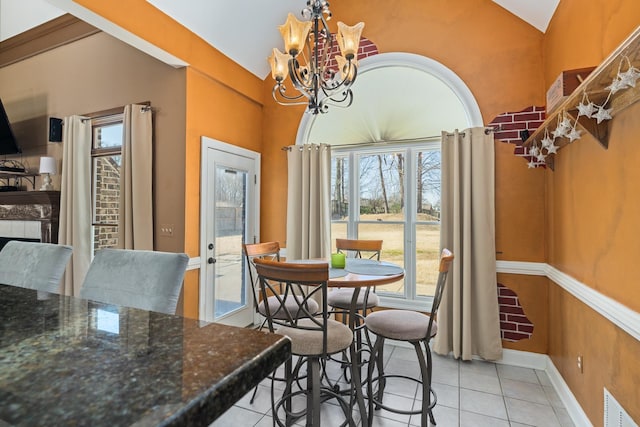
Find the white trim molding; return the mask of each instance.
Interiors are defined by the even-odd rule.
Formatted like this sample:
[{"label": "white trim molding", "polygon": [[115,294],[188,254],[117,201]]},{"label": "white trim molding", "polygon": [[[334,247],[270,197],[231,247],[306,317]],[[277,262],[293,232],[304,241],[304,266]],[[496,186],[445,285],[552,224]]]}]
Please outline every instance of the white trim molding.
[{"label": "white trim molding", "polygon": [[633,310],[588,286],[552,266],[545,264],[546,272],[546,276],[555,283],[597,312],[635,338],[640,341],[640,313]]},{"label": "white trim molding", "polygon": [[511,261],[502,261],[498,260],[496,263],[496,271],[499,273],[518,274],[525,275],[546,276],[546,264],[544,263],[533,262]]},{"label": "white trim molding", "polygon": [[496,261],[496,269],[498,273],[545,276],[559,286],[635,338],[640,341],[640,314],[617,301],[610,298],[552,266],[545,263],[510,261]]},{"label": "white trim molding", "polygon": [[201,259],[198,255],[198,257],[190,257],[187,266],[186,270],[188,271],[191,270],[195,270],[200,268],[201,266]]}]

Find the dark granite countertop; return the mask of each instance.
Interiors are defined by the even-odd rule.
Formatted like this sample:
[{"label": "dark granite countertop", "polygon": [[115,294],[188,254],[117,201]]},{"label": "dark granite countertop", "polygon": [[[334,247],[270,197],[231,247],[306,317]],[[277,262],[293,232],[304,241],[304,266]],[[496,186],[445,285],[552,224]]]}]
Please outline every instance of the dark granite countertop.
[{"label": "dark granite countertop", "polygon": [[36,426],[129,426],[193,426],[208,425],[290,356],[290,342],[286,337],[252,330],[202,322],[176,316],[98,303],[71,297],[48,294],[44,297],[33,290],[0,285],[0,425]]}]

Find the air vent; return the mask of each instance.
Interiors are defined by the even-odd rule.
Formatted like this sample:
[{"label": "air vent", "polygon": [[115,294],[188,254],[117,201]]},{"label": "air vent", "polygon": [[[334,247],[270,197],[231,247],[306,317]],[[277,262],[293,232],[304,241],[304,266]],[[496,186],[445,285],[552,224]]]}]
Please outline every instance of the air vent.
[{"label": "air vent", "polygon": [[609,391],[605,387],[604,392],[604,427],[639,427],[634,421],[617,401]]}]

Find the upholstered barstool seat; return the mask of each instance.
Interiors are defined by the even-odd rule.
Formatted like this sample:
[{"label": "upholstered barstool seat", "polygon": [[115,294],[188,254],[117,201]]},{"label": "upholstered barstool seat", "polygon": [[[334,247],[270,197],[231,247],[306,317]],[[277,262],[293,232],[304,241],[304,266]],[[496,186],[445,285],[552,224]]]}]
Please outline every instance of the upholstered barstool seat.
[{"label": "upholstered barstool seat", "polygon": [[[340,289],[336,289],[328,293],[328,305],[332,307],[344,310],[350,310],[354,289],[342,288]],[[364,307],[364,303],[365,295],[368,294],[366,308],[368,309],[376,307],[379,305],[379,298],[374,292],[365,292],[364,290],[359,292],[357,300],[357,305],[360,310]]]},{"label": "upholstered barstool seat", "polygon": [[[430,316],[418,312],[405,310],[381,310],[368,315],[366,319],[366,326],[369,331],[389,339],[405,341],[423,340],[428,329]],[[437,332],[437,325],[434,319],[431,329],[431,337],[435,336]]]},{"label": "upholstered barstool seat", "polygon": [[[304,328],[312,327],[318,324],[309,319],[302,319],[298,323],[296,328],[284,326],[277,329],[276,333],[290,337],[292,344],[292,353],[301,356],[317,355],[323,353],[323,331],[315,330],[305,330]],[[326,354],[334,354],[342,351],[350,346],[353,340],[353,333],[349,327],[339,322],[329,319],[327,322],[327,334]]]},{"label": "upholstered barstool seat", "polygon": [[[290,315],[294,317],[306,317],[307,314],[302,312],[297,301],[296,301],[294,296],[290,295],[284,297],[284,304],[282,304],[279,298],[274,295],[266,299],[269,306],[270,313],[274,318],[283,319]],[[319,308],[318,303],[312,299],[306,302],[305,310],[309,315],[313,315],[317,313]],[[258,312],[262,315],[266,317],[266,313],[267,313],[264,300],[258,304]]]}]

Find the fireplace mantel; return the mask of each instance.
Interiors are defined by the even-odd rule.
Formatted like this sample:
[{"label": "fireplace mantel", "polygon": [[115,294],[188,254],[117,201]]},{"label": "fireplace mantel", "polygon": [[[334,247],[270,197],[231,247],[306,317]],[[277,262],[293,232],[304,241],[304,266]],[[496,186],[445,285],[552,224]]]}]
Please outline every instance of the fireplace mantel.
[{"label": "fireplace mantel", "polygon": [[0,192],[0,221],[38,221],[41,225],[41,241],[48,243],[58,243],[58,237],[60,195],[60,191],[17,191],[15,192]]}]

